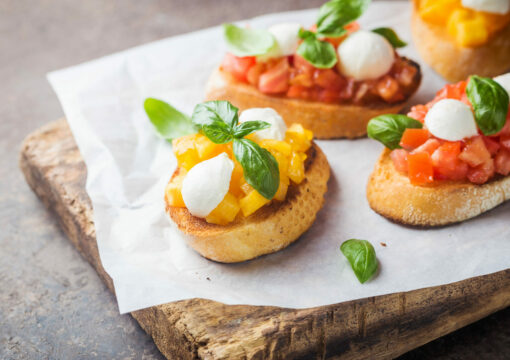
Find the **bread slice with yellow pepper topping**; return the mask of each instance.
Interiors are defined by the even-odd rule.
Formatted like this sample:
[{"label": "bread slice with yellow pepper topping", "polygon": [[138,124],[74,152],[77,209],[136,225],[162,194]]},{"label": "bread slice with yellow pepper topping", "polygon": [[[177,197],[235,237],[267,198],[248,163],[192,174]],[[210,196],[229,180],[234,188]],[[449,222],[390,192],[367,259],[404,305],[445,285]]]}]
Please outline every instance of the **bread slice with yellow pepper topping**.
[{"label": "bread slice with yellow pepper topping", "polygon": [[510,12],[506,14],[494,14],[475,10],[463,7],[460,0],[413,0],[413,11],[411,25],[414,42],[423,59],[436,71],[446,79],[453,82],[463,80],[473,73],[481,76],[492,77],[507,72],[510,68]]},{"label": "bread slice with yellow pepper topping", "polygon": [[[166,188],[165,194],[166,212],[186,236],[190,246],[206,258],[220,262],[230,263],[244,261],[283,249],[297,239],[311,226],[323,204],[330,172],[329,165],[324,154],[312,140],[314,135],[297,123],[284,131],[284,138],[280,140],[257,137],[255,133],[247,135],[248,139],[269,152],[278,164],[279,180],[278,189],[270,199],[262,195],[248,183],[241,165],[231,143],[217,144],[202,133],[181,137],[173,141],[173,150],[178,162],[178,166]],[[194,216],[183,198],[183,184],[188,173],[197,165],[214,158],[226,154],[233,163],[233,168],[227,193],[216,207],[204,216]]]}]

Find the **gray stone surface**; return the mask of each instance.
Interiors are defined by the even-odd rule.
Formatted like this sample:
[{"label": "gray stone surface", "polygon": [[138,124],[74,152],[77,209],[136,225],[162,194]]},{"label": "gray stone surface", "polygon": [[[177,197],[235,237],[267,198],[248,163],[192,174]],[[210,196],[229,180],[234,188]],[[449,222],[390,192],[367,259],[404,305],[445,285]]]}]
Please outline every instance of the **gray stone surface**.
[{"label": "gray stone surface", "polygon": [[[159,359],[163,358],[150,339],[130,316],[118,314],[115,300],[90,267],[69,244],[55,222],[25,183],[17,165],[19,145],[27,134],[38,127],[62,116],[62,111],[45,78],[46,72],[75,64],[150,41],[216,24],[275,11],[315,7],[321,4],[323,0],[257,0],[190,0],[186,1],[140,0],[0,0],[0,193],[0,359]],[[480,322],[405,355],[404,359],[501,359],[510,357],[510,308]]]}]

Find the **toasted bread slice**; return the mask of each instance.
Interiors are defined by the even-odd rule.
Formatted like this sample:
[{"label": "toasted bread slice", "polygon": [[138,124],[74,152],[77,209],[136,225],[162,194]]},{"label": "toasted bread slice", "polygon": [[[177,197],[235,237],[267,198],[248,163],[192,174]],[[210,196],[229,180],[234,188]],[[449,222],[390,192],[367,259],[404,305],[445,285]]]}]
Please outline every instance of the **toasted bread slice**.
[{"label": "toasted bread slice", "polygon": [[[182,232],[186,234],[189,245],[203,256],[209,259],[226,263],[242,262],[266,254],[278,251],[286,247],[293,242],[311,226],[315,219],[317,213],[323,206],[330,170],[326,157],[315,142],[307,153],[308,157],[305,164],[305,179],[298,185],[289,186],[286,200],[282,202],[274,202],[260,209],[252,215],[246,218],[238,216],[234,222],[224,226],[207,223],[204,219],[193,216],[187,209],[169,206],[165,196],[166,210],[168,214]],[[177,169],[173,176],[177,175]]]},{"label": "toasted bread slice", "polygon": [[[346,104],[335,104],[265,95],[252,85],[238,81],[230,74],[217,68],[213,73],[208,82],[206,90],[206,100],[228,100],[242,111],[246,109],[257,107],[270,107],[276,110],[288,125],[296,122],[311,130],[317,139],[354,138],[365,136],[367,124],[370,119],[382,114],[397,113],[404,107],[407,99],[397,103],[388,104],[381,101],[371,106],[366,106]],[[421,74],[419,65],[407,59],[407,61],[418,69],[414,79],[412,93],[416,91],[421,81]]]},{"label": "toasted bread slice", "polygon": [[502,30],[485,45],[473,48],[465,48],[457,46],[450,38],[446,30],[443,26],[428,23],[422,20],[417,11],[417,4],[418,0],[414,0],[411,28],[415,44],[422,58],[438,73],[449,81],[454,82],[461,81],[473,74],[486,77],[493,77],[507,72],[510,68],[510,25]]},{"label": "toasted bread slice", "polygon": [[407,175],[399,173],[395,168],[390,157],[390,150],[385,149],[381,155],[369,179],[367,187],[367,198],[370,206],[373,210],[387,218],[399,223],[416,226],[440,226],[463,221],[477,216],[497,206],[510,199],[510,176],[498,177],[483,185],[478,185],[465,181],[437,181],[427,186],[417,186],[411,184]]}]

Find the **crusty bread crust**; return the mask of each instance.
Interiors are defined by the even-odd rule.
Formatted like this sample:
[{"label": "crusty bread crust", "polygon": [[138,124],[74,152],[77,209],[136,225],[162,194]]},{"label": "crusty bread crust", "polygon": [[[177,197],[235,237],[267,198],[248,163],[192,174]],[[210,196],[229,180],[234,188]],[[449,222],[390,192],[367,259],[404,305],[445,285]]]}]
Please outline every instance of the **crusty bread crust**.
[{"label": "crusty bread crust", "polygon": [[469,182],[451,181],[437,181],[427,186],[416,186],[411,184],[407,175],[397,172],[390,157],[390,150],[385,149],[381,155],[369,179],[367,187],[367,198],[371,208],[378,213],[396,222],[416,226],[440,226],[463,221],[479,215],[493,208],[510,199],[510,176],[498,177],[484,185],[477,185]]},{"label": "crusty bread crust", "polygon": [[418,0],[414,0],[411,28],[414,42],[422,58],[438,73],[449,81],[454,82],[464,80],[469,76],[474,74],[487,77],[493,77],[507,72],[510,68],[510,25],[503,29],[491,40],[486,44],[482,46],[473,48],[466,48],[458,47],[450,38],[443,26],[427,23],[419,15],[417,9]]},{"label": "crusty bread crust", "polygon": [[[232,75],[218,68],[213,73],[208,82],[206,90],[206,100],[228,100],[242,111],[246,109],[257,107],[271,107],[279,113],[288,125],[296,122],[311,130],[316,138],[321,139],[348,138],[358,138],[366,135],[366,128],[369,120],[379,115],[391,113],[398,113],[404,106],[408,99],[392,104],[380,102],[371,106],[366,106],[343,104],[334,104],[266,95],[262,93],[252,85],[237,81]],[[421,81],[421,72],[418,64],[408,60],[407,61],[418,69],[417,73],[413,82],[413,94],[417,89]]]},{"label": "crusty bread crust", "polygon": [[181,231],[186,234],[189,245],[203,256],[209,259],[226,263],[242,262],[266,254],[278,251],[286,247],[293,242],[311,226],[315,220],[316,215],[323,205],[328,181],[330,174],[330,169],[326,157],[315,143],[307,153],[308,157],[305,166],[306,177],[299,185],[290,185],[285,202],[274,202],[262,208],[252,215],[246,218],[240,216],[232,223],[224,226],[207,223],[204,219],[191,215],[187,209],[169,206],[165,196],[166,211]]}]

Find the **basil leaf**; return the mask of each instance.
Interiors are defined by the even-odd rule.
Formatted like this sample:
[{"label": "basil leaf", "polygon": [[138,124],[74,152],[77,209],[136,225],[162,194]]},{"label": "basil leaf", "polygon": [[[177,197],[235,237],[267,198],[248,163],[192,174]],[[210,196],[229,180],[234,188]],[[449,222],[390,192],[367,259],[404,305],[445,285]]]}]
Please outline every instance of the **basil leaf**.
[{"label": "basil leaf", "polygon": [[313,37],[308,37],[298,46],[297,53],[314,66],[318,68],[325,69],[333,67],[337,63],[337,58],[335,49],[331,43],[325,41],[321,41]]},{"label": "basil leaf", "polygon": [[316,34],[314,32],[300,28],[300,29],[298,33],[299,38],[303,39],[312,38],[316,38]]},{"label": "basil leaf", "polygon": [[372,30],[372,32],[376,33],[386,38],[394,48],[399,48],[407,46],[407,43],[401,40],[393,29],[389,28],[377,28]]},{"label": "basil leaf", "polygon": [[232,140],[233,138],[232,130],[226,123],[218,121],[210,124],[204,125],[202,128],[202,132],[213,142],[217,144],[223,144],[228,142]]},{"label": "basil leaf", "polygon": [[277,191],[279,186],[279,170],[277,161],[270,152],[262,148],[253,141],[246,139],[239,139],[235,138],[233,142],[233,151],[237,161],[241,164],[246,181],[250,185],[262,195],[269,200],[273,198]]},{"label": "basil leaf", "polygon": [[152,98],[147,98],[144,103],[144,108],[151,122],[160,136],[165,139],[170,141],[176,138],[187,135],[196,133],[197,130],[192,123],[190,118],[173,107],[164,101]]},{"label": "basil leaf", "polygon": [[468,84],[466,88],[466,94],[473,107],[476,123],[484,135],[493,135],[499,132],[504,127],[509,108],[509,95],[503,87],[492,79],[475,76],[471,76]]},{"label": "basil leaf", "polygon": [[247,121],[237,125],[234,129],[233,137],[238,138],[242,138],[247,135],[255,131],[265,129],[270,127],[271,125],[269,123],[262,121]]},{"label": "basil leaf", "polygon": [[273,46],[275,44],[275,40],[271,33],[265,30],[257,29],[241,28],[231,24],[223,24],[224,35],[229,51],[233,53],[234,55],[242,57],[247,56],[253,56],[266,54]]},{"label": "basil leaf", "polygon": [[367,133],[369,137],[382,143],[388,148],[392,150],[401,147],[399,145],[402,135],[407,128],[421,128],[424,126],[420,122],[407,116],[399,114],[387,114],[378,116],[370,120],[367,126]]},{"label": "basil leaf", "polygon": [[238,122],[238,108],[234,107],[229,101],[208,101],[203,103],[196,105],[192,115],[192,121],[197,127],[201,128],[205,125],[208,125],[217,122],[224,122],[232,129]]},{"label": "basil leaf", "polygon": [[317,25],[317,33],[319,36],[330,37],[336,37],[344,35],[346,31],[343,27],[361,16],[368,7],[371,1],[369,0],[331,0],[320,7]]},{"label": "basil leaf", "polygon": [[348,260],[354,272],[360,283],[364,283],[374,275],[378,267],[375,251],[372,245],[366,240],[351,239],[342,243],[340,250]]}]

